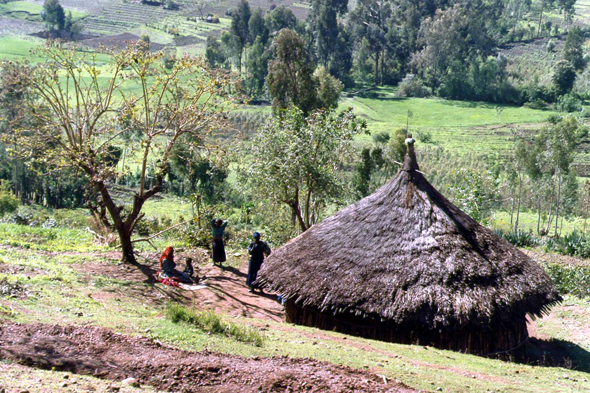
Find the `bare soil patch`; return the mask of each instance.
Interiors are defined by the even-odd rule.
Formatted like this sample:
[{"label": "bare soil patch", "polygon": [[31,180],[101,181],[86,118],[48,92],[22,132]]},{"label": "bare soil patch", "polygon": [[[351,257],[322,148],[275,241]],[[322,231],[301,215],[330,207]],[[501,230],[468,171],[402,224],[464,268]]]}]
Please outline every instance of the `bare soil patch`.
[{"label": "bare soil patch", "polygon": [[[140,40],[139,36],[129,33],[122,33],[122,34],[106,36],[102,37],[87,39],[78,42],[82,45],[93,48],[98,48],[104,46],[110,49],[123,49],[127,47],[127,45],[134,45]],[[165,45],[153,42],[150,42],[150,51],[158,51],[164,48]]]},{"label": "bare soil patch", "polygon": [[590,260],[586,259],[563,255],[547,253],[542,252],[534,249],[530,250],[525,249],[521,249],[526,255],[535,260],[539,262],[550,264],[558,264],[564,266],[569,266],[576,267],[581,266],[586,267],[590,267]]},{"label": "bare soil patch", "polygon": [[0,330],[0,359],[38,368],[65,371],[119,381],[131,377],[136,379],[137,383],[150,385],[159,389],[178,392],[212,392],[227,391],[236,392],[281,391],[336,392],[412,392],[416,391],[401,385],[385,382],[383,378],[371,373],[309,359],[293,359],[286,357],[250,358],[207,352],[190,352],[164,346],[148,338],[124,336],[103,328],[32,324],[28,325],[9,323],[4,323]]}]

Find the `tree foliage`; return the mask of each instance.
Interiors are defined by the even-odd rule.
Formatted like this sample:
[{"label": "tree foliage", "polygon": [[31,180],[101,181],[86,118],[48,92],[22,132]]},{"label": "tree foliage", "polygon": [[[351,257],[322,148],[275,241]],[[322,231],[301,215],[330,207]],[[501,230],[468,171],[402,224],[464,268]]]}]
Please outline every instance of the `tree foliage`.
[{"label": "tree foliage", "polygon": [[365,123],[357,120],[351,109],[338,114],[332,111],[316,111],[306,117],[302,111],[296,108],[275,114],[257,133],[250,143],[247,153],[252,161],[242,163],[242,172],[248,183],[260,196],[279,204],[285,204],[289,207],[301,230],[305,230],[317,220],[328,202],[337,200],[346,194],[347,184],[343,176],[342,167],[343,160],[351,153],[353,136],[365,132],[366,127]]},{"label": "tree foliage", "polygon": [[[118,233],[123,251],[123,260],[135,262],[131,237],[135,226],[142,216],[142,207],[146,201],[161,191],[173,149],[179,143],[204,144],[206,136],[224,123],[225,113],[233,97],[229,88],[233,82],[229,74],[210,70],[202,60],[186,56],[177,60],[170,71],[161,63],[162,53],[145,53],[132,47],[109,55],[111,68],[106,75],[97,65],[96,53],[88,54],[57,44],[51,44],[40,50],[39,56],[48,60],[43,64],[21,67],[17,77],[24,81],[36,99],[30,101],[28,110],[40,126],[22,133],[16,130],[20,144],[42,151],[42,160],[58,167],[72,167],[84,174],[93,193],[93,210],[102,223],[111,227]],[[133,130],[139,133],[140,178],[137,192],[134,196],[129,211],[117,206],[111,194],[110,184],[118,175],[116,161],[110,158],[123,135]],[[131,79],[140,87],[138,93],[132,94],[122,89],[123,81]],[[152,171],[154,179],[147,181],[148,167]]]}]

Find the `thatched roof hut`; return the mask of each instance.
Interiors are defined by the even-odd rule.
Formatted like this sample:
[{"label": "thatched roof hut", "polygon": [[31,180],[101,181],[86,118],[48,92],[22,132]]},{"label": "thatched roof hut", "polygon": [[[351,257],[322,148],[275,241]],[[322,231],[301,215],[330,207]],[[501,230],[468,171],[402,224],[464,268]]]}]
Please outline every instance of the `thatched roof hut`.
[{"label": "thatched roof hut", "polygon": [[259,273],[258,283],[264,288],[275,291],[288,299],[286,306],[287,321],[295,323],[388,341],[426,345],[484,355],[517,347],[527,338],[526,316],[537,317],[545,313],[551,305],[561,300],[551,280],[537,263],[464,213],[432,187],[419,170],[411,139],[403,167],[398,174],[376,192],[319,223],[275,251],[267,260]]}]

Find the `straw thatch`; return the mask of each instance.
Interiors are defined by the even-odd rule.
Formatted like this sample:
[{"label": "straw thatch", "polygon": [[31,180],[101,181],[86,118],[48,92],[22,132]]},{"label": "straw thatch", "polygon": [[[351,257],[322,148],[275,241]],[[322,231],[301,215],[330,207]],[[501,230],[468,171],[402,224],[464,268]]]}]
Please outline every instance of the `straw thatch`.
[{"label": "straw thatch", "polygon": [[526,316],[537,317],[546,312],[551,305],[561,300],[551,280],[537,264],[520,251],[461,211],[431,186],[419,170],[411,142],[402,170],[378,191],[321,222],[275,251],[267,260],[259,273],[258,284],[289,299],[286,306],[287,321],[394,342],[417,343],[481,354],[511,349],[527,337]]}]

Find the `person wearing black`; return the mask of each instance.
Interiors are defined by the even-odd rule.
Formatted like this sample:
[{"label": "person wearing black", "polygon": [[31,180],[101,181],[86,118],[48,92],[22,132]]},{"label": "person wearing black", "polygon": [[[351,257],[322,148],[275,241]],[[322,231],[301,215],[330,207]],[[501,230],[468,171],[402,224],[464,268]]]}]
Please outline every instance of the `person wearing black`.
[{"label": "person wearing black", "polygon": [[[246,283],[249,288],[249,292],[253,292],[254,288],[258,288],[253,284],[256,279],[257,274],[261,266],[264,261],[265,256],[269,256],[271,254],[271,250],[267,243],[260,240],[261,235],[257,231],[253,235],[254,241],[249,244],[248,250],[250,257],[248,272]],[[262,292],[262,289],[259,290]]]},{"label": "person wearing black", "polygon": [[211,256],[214,264],[218,264],[221,266],[222,263],[226,261],[226,256],[223,239],[224,232],[226,228],[228,223],[220,219],[213,219],[211,222],[213,240]]}]

